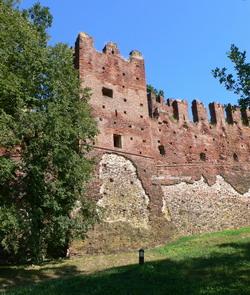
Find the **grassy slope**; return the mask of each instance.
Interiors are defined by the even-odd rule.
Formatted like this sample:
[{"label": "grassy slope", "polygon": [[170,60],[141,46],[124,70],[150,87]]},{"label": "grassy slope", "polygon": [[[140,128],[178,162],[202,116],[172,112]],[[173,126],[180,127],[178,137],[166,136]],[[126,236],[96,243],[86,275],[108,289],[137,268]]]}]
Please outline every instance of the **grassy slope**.
[{"label": "grassy slope", "polygon": [[[104,256],[85,256],[81,258],[65,261],[58,261],[38,266],[0,267],[0,286],[15,286],[9,289],[3,294],[34,294],[38,295],[97,294],[171,294],[235,294],[239,295],[250,294],[250,228],[243,228],[239,230],[228,231],[185,238],[182,238],[175,242],[162,247],[146,251],[145,256],[147,262],[142,266],[137,265],[137,253],[126,253]],[[28,286],[20,286],[29,282]],[[47,278],[54,278],[52,281]],[[29,283],[41,282],[34,284]]]}]

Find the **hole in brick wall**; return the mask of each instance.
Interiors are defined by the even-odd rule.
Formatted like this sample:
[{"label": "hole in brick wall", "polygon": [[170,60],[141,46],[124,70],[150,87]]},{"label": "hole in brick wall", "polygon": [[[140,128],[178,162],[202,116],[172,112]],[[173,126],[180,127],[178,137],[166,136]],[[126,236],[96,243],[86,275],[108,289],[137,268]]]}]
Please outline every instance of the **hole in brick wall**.
[{"label": "hole in brick wall", "polygon": [[103,70],[105,70],[105,67],[102,67]]},{"label": "hole in brick wall", "polygon": [[133,140],[133,137],[130,137],[130,140]]},{"label": "hole in brick wall", "polygon": [[105,109],[105,105],[102,105],[102,108]]},{"label": "hole in brick wall", "polygon": [[111,181],[109,182],[114,182],[113,178],[108,179]]},{"label": "hole in brick wall", "polygon": [[113,49],[111,52],[113,55],[115,53]]},{"label": "hole in brick wall", "polygon": [[124,170],[127,171],[127,169],[128,168],[124,167]]},{"label": "hole in brick wall", "polygon": [[126,75],[123,71],[122,75],[125,76]]},{"label": "hole in brick wall", "polygon": [[140,115],[140,118],[143,118],[143,115]]},{"label": "hole in brick wall", "polygon": [[207,151],[206,147],[204,150],[205,151]]},{"label": "hole in brick wall", "polygon": [[215,141],[215,138],[213,138],[213,141]]},{"label": "hole in brick wall", "polygon": [[158,124],[161,125],[163,123],[159,121]]},{"label": "hole in brick wall", "polygon": [[125,88],[124,84],[122,87],[123,88]]},{"label": "hole in brick wall", "polygon": [[140,103],[140,106],[143,106],[143,103]]},{"label": "hole in brick wall", "polygon": [[234,161],[238,162],[239,161],[238,156],[235,152],[233,155],[233,157]]},{"label": "hole in brick wall", "polygon": [[226,159],[225,155],[221,154],[219,156],[220,161],[221,160],[226,160]]},{"label": "hole in brick wall", "polygon": [[102,165],[105,169],[107,166],[107,164],[102,164]]},{"label": "hole in brick wall", "polygon": [[113,124],[116,124],[116,121],[114,121]]},{"label": "hole in brick wall", "polygon": [[115,115],[117,118],[118,114],[117,110],[115,110],[115,111]]},{"label": "hole in brick wall", "polygon": [[136,66],[137,67],[139,68],[139,65],[137,63]]},{"label": "hole in brick wall", "polygon": [[134,182],[132,181],[130,181],[130,184],[134,184]]},{"label": "hole in brick wall", "polygon": [[159,145],[158,148],[161,155],[164,156],[166,154],[165,149],[163,145]]},{"label": "hole in brick wall", "polygon": [[144,138],[143,143],[146,143],[146,140]]},{"label": "hole in brick wall", "polygon": [[126,98],[123,99],[125,103],[126,101],[127,103],[127,99]]},{"label": "hole in brick wall", "polygon": [[176,131],[173,131],[173,134],[176,134]]},{"label": "hole in brick wall", "polygon": [[141,150],[139,153],[140,154],[142,154]]},{"label": "hole in brick wall", "polygon": [[137,78],[136,76],[136,80],[139,80],[138,76]]},{"label": "hole in brick wall", "polygon": [[189,146],[190,150],[192,147],[193,146]]},{"label": "hole in brick wall", "polygon": [[160,140],[158,140],[158,143],[160,143]]},{"label": "hole in brick wall", "polygon": [[159,132],[161,132],[161,129],[159,129]]},{"label": "hole in brick wall", "polygon": [[103,96],[105,96],[113,98],[113,90],[109,88],[104,87],[103,86],[102,91]]},{"label": "hole in brick wall", "polygon": [[206,161],[206,154],[202,152],[201,154],[200,152],[200,160],[202,161]]},{"label": "hole in brick wall", "polygon": [[124,114],[127,114],[126,110],[125,112],[124,110]]},{"label": "hole in brick wall", "polygon": [[157,95],[156,98],[156,102],[160,103],[161,101],[161,99],[159,95]]},{"label": "hole in brick wall", "polygon": [[143,129],[145,128],[141,128],[141,131],[145,130]]},{"label": "hole in brick wall", "polygon": [[146,173],[146,169],[142,170]]},{"label": "hole in brick wall", "polygon": [[101,121],[104,119],[100,118],[98,119]]},{"label": "hole in brick wall", "polygon": [[121,148],[122,148],[122,139],[121,135],[115,134],[113,134],[113,141],[114,147]]},{"label": "hole in brick wall", "polygon": [[168,144],[172,145],[174,143],[171,142]]},{"label": "hole in brick wall", "polygon": [[127,126],[130,128],[132,128],[132,125]]},{"label": "hole in brick wall", "polygon": [[196,138],[197,138],[197,135],[193,136]]}]

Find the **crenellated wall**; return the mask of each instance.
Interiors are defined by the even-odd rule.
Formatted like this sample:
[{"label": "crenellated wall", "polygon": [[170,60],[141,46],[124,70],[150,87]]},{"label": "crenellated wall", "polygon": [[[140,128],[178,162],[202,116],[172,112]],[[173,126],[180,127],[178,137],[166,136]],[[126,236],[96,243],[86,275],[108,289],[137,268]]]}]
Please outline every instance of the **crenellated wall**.
[{"label": "crenellated wall", "polygon": [[[80,33],[77,39],[75,49],[75,65],[78,70],[83,87],[90,87],[92,92],[90,103],[100,131],[93,144],[94,148],[91,155],[97,160],[95,177],[89,187],[89,196],[95,199],[99,205],[105,209],[103,220],[89,235],[89,239],[84,243],[84,250],[91,252],[106,252],[159,244],[178,235],[250,225],[250,199],[248,191],[250,187],[250,129],[249,124],[250,110],[243,110],[230,105],[224,106],[215,102],[209,104],[208,111],[202,102],[195,99],[190,107],[186,100],[160,97],[146,91],[146,82],[144,60],[140,52],[135,50],[131,52],[128,59],[122,57],[116,44],[112,42],[107,43],[102,52],[98,52],[94,47],[92,38],[85,33]],[[192,118],[189,117],[189,106],[191,110]]]}]

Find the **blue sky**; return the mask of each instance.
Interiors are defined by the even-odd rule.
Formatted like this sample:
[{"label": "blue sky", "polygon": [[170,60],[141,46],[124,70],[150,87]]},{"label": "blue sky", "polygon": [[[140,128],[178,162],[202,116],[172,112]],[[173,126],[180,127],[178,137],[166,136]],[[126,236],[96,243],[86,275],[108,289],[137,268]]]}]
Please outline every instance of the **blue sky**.
[{"label": "blue sky", "polygon": [[[41,0],[41,4],[50,8],[54,18],[53,26],[50,30],[51,43],[64,42],[72,46],[78,33],[82,31],[89,33],[95,39],[95,46],[98,50],[102,49],[107,41],[113,41],[117,43],[122,55],[126,58],[132,49],[137,49],[142,52],[145,60],[147,82],[160,89],[164,90],[166,97],[186,99],[190,101],[197,98],[207,104],[212,101],[223,103],[237,103],[237,97],[232,93],[227,91],[212,77],[211,70],[217,66],[225,66],[230,68],[230,63],[226,55],[232,43],[247,51],[249,61],[250,53],[250,0],[125,0]],[[23,0],[22,7],[30,7],[35,1]]]}]

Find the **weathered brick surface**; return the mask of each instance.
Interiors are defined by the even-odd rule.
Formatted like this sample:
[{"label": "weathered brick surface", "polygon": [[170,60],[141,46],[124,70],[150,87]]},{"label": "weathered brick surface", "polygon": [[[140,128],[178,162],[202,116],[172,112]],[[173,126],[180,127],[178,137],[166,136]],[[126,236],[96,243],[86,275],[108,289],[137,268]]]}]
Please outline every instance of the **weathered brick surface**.
[{"label": "weathered brick surface", "polygon": [[[89,188],[89,195],[106,208],[110,203],[110,216],[106,221],[99,225],[89,234],[91,238],[85,242],[86,251],[107,251],[138,247],[140,242],[147,246],[158,244],[175,235],[250,225],[250,195],[241,196],[250,188],[250,129],[248,119],[250,111],[243,112],[231,106],[226,107],[214,102],[209,105],[210,119],[204,105],[195,99],[191,107],[193,118],[189,118],[188,105],[185,100],[171,99],[165,100],[152,94],[147,96],[144,62],[142,55],[137,51],[131,52],[128,60],[121,57],[117,44],[110,42],[104,47],[103,52],[98,52],[94,47],[92,38],[84,33],[80,33],[76,42],[75,53],[75,64],[78,69],[83,88],[89,86],[92,90],[91,104],[94,117],[96,118],[100,132],[95,141],[92,154],[97,160],[95,177]],[[142,183],[143,193],[136,190],[131,191],[122,184],[131,181],[129,173],[114,175],[114,171],[120,171],[124,168],[122,163],[127,160],[134,167],[138,183]],[[131,192],[131,202],[138,200],[138,204],[132,204],[137,216],[121,218],[121,211],[129,208],[129,196],[123,203],[121,195]],[[144,221],[147,220],[148,229],[141,230],[130,220],[137,220],[139,210],[143,210]],[[118,159],[115,167],[107,168],[103,179],[103,158]],[[109,176],[115,179],[104,195],[102,191]],[[113,134],[120,135],[122,147],[114,147]],[[103,86],[113,91],[112,97],[102,94]],[[147,210],[141,197],[144,193],[148,198]],[[228,194],[228,186],[234,191]],[[166,153],[161,154],[159,148]],[[112,154],[119,155],[115,158]],[[201,189],[196,189],[198,184]]]}]

